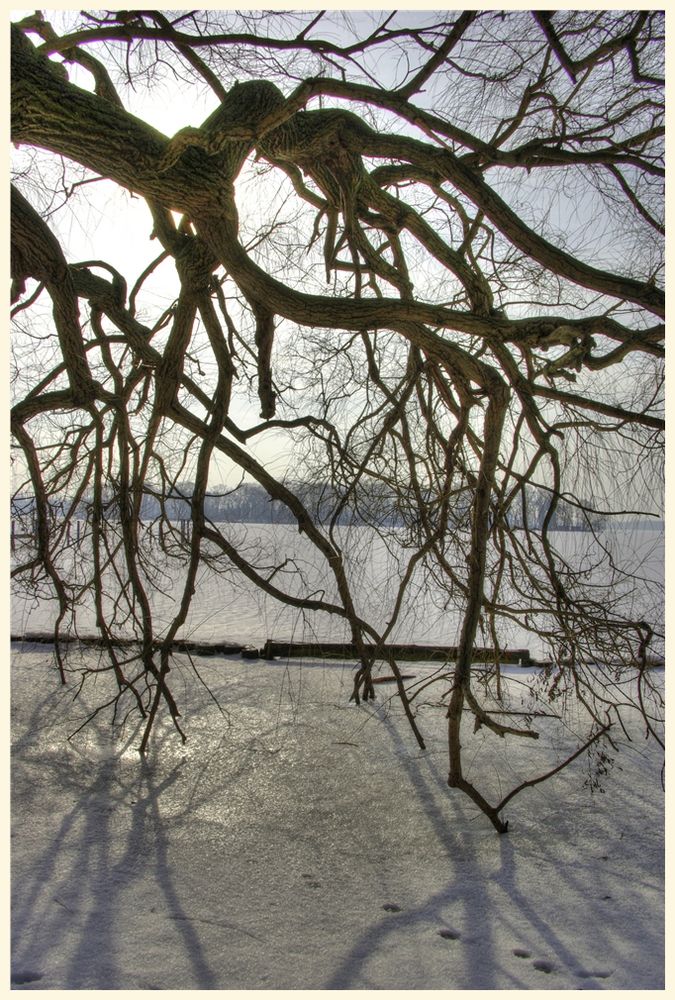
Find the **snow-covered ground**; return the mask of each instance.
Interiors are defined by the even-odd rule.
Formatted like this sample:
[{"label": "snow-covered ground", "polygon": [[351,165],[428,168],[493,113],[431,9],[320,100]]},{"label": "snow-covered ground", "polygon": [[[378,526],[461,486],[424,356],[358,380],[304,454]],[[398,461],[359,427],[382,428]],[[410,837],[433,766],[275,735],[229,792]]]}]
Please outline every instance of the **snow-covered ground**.
[{"label": "snow-covered ground", "polygon": [[[167,724],[160,728],[147,761],[137,756],[138,733],[129,731],[124,743],[112,741],[107,718],[100,717],[68,743],[66,739],[101,693],[85,689],[82,703],[58,683],[48,646],[13,645],[12,724],[12,984],[15,989],[660,989],[664,988],[663,817],[659,747],[639,732],[604,781],[604,795],[584,787],[586,763],[583,756],[560,775],[517,796],[508,806],[509,833],[501,838],[467,798],[447,788],[443,710],[430,701],[418,714],[429,748],[420,752],[388,687],[379,687],[376,706],[348,704],[353,664],[248,661],[232,658],[195,659],[195,664],[222,703],[224,715],[195,679],[186,657],[178,657],[172,676],[190,739],[184,747]],[[496,788],[496,765],[512,784],[557,760],[555,742],[542,740],[535,763],[527,758],[532,741],[507,743],[481,730],[470,763],[473,775]],[[429,667],[410,665],[418,680]]]}]

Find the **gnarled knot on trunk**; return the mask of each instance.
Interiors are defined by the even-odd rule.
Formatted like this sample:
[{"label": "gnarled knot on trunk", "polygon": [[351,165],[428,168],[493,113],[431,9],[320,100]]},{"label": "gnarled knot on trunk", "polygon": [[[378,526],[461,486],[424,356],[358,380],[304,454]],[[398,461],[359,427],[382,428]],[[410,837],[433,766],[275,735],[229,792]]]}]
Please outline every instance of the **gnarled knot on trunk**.
[{"label": "gnarled knot on trunk", "polygon": [[284,106],[287,102],[282,92],[271,81],[255,80],[235,84],[219,107],[197,128],[190,126],[182,129],[170,140],[158,166],[160,174],[169,171],[190,148],[200,149],[208,156],[219,157],[218,166],[230,179],[234,179],[250,152],[256,147],[259,154],[275,162],[287,163],[302,169],[318,187],[325,199],[328,218],[325,252],[327,271],[331,267],[339,241],[337,237],[337,217],[341,212],[344,220],[344,239],[355,239],[361,250],[364,246],[357,222],[359,211],[368,208],[369,175],[363,164],[361,154],[364,140],[376,134],[353,113],[343,109],[296,110],[284,120]]},{"label": "gnarled knot on trunk", "polygon": [[209,290],[211,283],[211,275],[219,263],[213,252],[203,240],[195,236],[183,236],[183,241],[174,256],[176,269],[184,286],[194,293],[201,293]]},{"label": "gnarled knot on trunk", "polygon": [[480,315],[488,315],[493,304],[491,290],[482,275],[473,269],[460,252],[452,251],[425,228],[424,221],[384,191],[365,167],[363,159],[382,137],[353,112],[342,108],[298,109],[297,99],[287,98],[271,81],[255,80],[235,84],[219,107],[198,128],[186,127],[171,139],[159,163],[160,173],[172,167],[192,147],[216,159],[217,169],[232,182],[251,151],[286,170],[300,170],[310,179],[323,197],[314,229],[317,234],[321,216],[325,216],[324,256],[327,281],[337,265],[340,249],[347,248],[355,271],[360,274],[363,264],[371,273],[391,283],[407,299],[413,292],[406,270],[391,262],[380,246],[374,246],[364,228],[364,222],[385,234],[385,246],[393,247],[394,257],[402,255],[397,241],[402,228],[410,228],[428,242],[465,287],[473,311]]},{"label": "gnarled knot on trunk", "polygon": [[271,81],[255,80],[234,84],[219,107],[209,115],[200,127],[189,126],[178,131],[169,142],[158,167],[160,173],[164,173],[177,163],[187,149],[194,147],[202,150],[209,156],[223,154],[224,161],[221,166],[233,178],[254,146],[257,126],[272,112],[284,105],[285,99],[281,91]]}]

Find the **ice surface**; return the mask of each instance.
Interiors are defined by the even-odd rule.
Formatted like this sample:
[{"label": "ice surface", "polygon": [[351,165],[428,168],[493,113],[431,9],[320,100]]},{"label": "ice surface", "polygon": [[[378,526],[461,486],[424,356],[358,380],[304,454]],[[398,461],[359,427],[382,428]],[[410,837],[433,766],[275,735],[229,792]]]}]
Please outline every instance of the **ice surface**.
[{"label": "ice surface", "polygon": [[[284,604],[261,592],[252,581],[230,573],[226,559],[219,573],[204,565],[200,570],[188,618],[178,635],[200,641],[250,643],[262,647],[266,640],[325,641],[351,641],[351,634],[343,619],[323,613],[318,614]],[[275,575],[274,582],[297,596],[324,596],[329,602],[338,598],[326,561],[292,525],[232,525],[220,526],[250,558],[267,566],[286,564],[285,570]],[[358,611],[380,630],[390,620],[398,586],[404,570],[403,552],[387,548],[371,529],[359,526],[338,530]],[[652,623],[659,631],[663,621],[662,597],[664,550],[664,531],[614,530],[601,536],[617,563],[644,580],[637,587],[627,586],[622,610]],[[409,596],[388,641],[405,643],[458,645],[462,622],[460,608],[448,605],[448,594],[423,585],[420,566],[411,580]],[[165,565],[165,571],[148,590],[156,634],[162,634],[179,608],[186,572],[184,555]],[[46,584],[36,601],[27,600],[20,588],[12,596],[12,634],[22,635],[31,631],[49,631],[58,613],[58,601],[45,599],[49,591]],[[575,565],[585,567],[598,561],[597,549],[589,532],[554,532],[552,541]],[[498,626],[501,648],[527,648],[535,658],[551,655],[537,635],[503,619]],[[90,594],[78,601],[77,622],[79,634],[95,633],[96,614]],[[66,568],[74,577],[87,561],[85,542],[79,550],[64,554],[75,566]],[[477,645],[493,646],[493,637],[487,630],[477,637]],[[124,625],[116,627],[115,635],[125,635]],[[110,582],[111,593],[117,593],[118,582]],[[602,601],[602,593],[595,592],[594,598]],[[163,560],[152,550],[161,567]]]},{"label": "ice surface", "polygon": [[[663,800],[658,747],[640,734],[606,779],[606,794],[592,794],[583,785],[584,757],[555,779],[516,796],[507,809],[511,831],[501,838],[467,798],[447,788],[443,711],[430,703],[418,714],[429,748],[420,752],[397,705],[381,687],[375,707],[348,704],[353,665],[201,659],[194,662],[223,705],[223,715],[181,656],[172,674],[189,738],[186,746],[163,724],[147,761],[137,758],[138,732],[115,743],[103,716],[68,743],[66,739],[96,700],[85,688],[83,705],[58,683],[48,647],[13,646],[12,986],[24,989],[663,989]],[[531,741],[507,743],[484,731],[474,736],[473,773],[496,783],[496,763],[511,782],[532,774]],[[536,750],[555,759],[555,746]]]}]

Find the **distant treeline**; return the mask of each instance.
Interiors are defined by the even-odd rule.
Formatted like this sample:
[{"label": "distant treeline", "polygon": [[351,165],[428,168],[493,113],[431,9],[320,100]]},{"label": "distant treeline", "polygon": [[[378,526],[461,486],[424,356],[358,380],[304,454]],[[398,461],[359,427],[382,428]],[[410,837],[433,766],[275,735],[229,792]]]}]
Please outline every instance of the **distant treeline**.
[{"label": "distant treeline", "polygon": [[[329,484],[293,484],[293,490],[313,517],[323,524],[335,516],[338,524],[367,524],[385,527],[410,526],[419,518],[417,501],[413,495],[400,495],[380,484],[368,491],[361,489],[356,495],[342,496]],[[296,518],[282,502],[271,498],[259,484],[244,483],[235,488],[217,487],[208,492],[205,501],[205,516],[214,522],[296,524]],[[153,485],[146,486],[141,500],[140,517],[143,522],[152,522],[162,514],[172,522],[191,519],[191,499],[195,484],[183,480],[162,495]],[[526,523],[533,531],[542,528],[550,502],[550,493],[530,485],[523,493],[525,500],[511,506],[506,520],[512,528],[520,528]],[[550,525],[551,530],[586,530],[603,528],[603,516],[585,512],[579,506],[560,499]],[[90,520],[92,507],[91,500],[86,498],[76,503],[66,496],[50,498],[50,508],[55,519]],[[452,520],[458,528],[467,527],[470,510],[470,493],[459,491],[450,508]],[[33,518],[35,510],[35,497],[23,494],[11,499],[11,517],[21,520]],[[104,516],[111,521],[119,520],[119,500],[110,489],[104,501]],[[427,501],[433,509],[434,500],[430,496]]]}]

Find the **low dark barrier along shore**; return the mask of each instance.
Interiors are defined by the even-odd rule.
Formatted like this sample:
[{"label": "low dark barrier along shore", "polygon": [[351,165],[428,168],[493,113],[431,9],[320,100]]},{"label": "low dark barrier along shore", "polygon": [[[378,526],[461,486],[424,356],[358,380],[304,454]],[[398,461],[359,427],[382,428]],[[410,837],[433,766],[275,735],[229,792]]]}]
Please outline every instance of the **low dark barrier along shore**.
[{"label": "low dark barrier along shore", "polygon": [[[270,660],[277,658],[346,659],[358,658],[355,645],[351,643],[317,642],[313,643],[279,642],[268,639],[262,649],[246,644],[223,642],[201,642],[190,640],[175,640],[171,647],[177,652],[187,652],[201,656],[234,655],[238,654],[250,659],[259,658]],[[457,659],[458,647],[437,645],[397,644],[385,644],[379,651],[377,659],[387,660],[391,657],[407,661],[447,662]],[[523,667],[544,665],[532,659],[528,650],[520,649],[499,651],[489,648],[475,648],[472,659],[478,663],[492,663],[515,664]],[[17,643],[53,644],[54,633],[27,632],[23,634],[11,634],[11,641]],[[66,635],[58,637],[61,644],[74,643],[102,648],[108,644],[99,636],[75,636]],[[137,639],[118,638],[114,640],[114,645],[121,648],[128,648],[139,644]],[[374,644],[365,644],[365,650],[372,655],[376,648]]]}]

